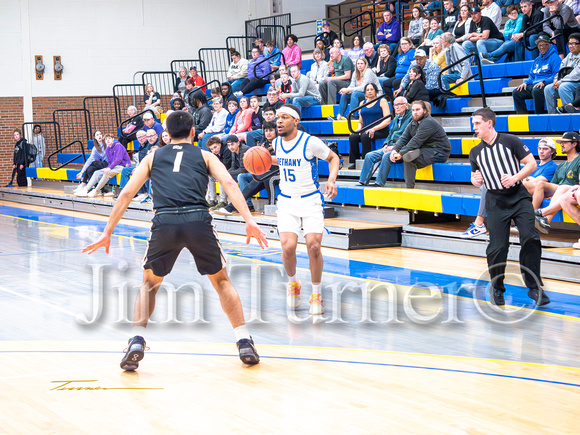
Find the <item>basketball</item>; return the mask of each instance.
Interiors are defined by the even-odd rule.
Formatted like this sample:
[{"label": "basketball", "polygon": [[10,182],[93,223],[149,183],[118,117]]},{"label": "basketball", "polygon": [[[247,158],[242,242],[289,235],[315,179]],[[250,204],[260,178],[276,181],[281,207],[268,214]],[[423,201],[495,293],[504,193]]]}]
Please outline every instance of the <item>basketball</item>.
[{"label": "basketball", "polygon": [[243,158],[243,164],[247,171],[254,175],[259,175],[263,174],[269,170],[272,163],[270,154],[267,149],[261,146],[254,146],[249,149],[245,154]]}]

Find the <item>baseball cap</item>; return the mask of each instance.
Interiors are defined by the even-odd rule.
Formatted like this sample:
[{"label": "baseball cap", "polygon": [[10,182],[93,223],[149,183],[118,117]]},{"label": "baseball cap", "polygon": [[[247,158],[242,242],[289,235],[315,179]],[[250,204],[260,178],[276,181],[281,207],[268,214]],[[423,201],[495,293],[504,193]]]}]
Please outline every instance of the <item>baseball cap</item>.
[{"label": "baseball cap", "polygon": [[565,142],[580,142],[580,134],[577,133],[573,131],[568,131],[563,134],[561,139],[555,141],[558,143]]},{"label": "baseball cap", "polygon": [[555,150],[555,145],[554,141],[550,138],[546,137],[543,138],[542,137],[538,143],[538,146],[543,143],[544,145],[549,147]]},{"label": "baseball cap", "polygon": [[541,41],[543,41],[551,44],[550,36],[546,33],[543,32],[539,33],[537,38],[536,41],[536,45]]},{"label": "baseball cap", "polygon": [[191,66],[190,69],[190,71],[193,70],[197,71],[197,68],[195,66]]},{"label": "baseball cap", "polygon": [[476,6],[476,7],[471,8],[470,11],[473,15],[475,13],[479,13],[481,12],[481,8]]},{"label": "baseball cap", "polygon": [[415,57],[419,56],[420,57],[426,57],[426,52],[422,49],[417,49],[415,52]]},{"label": "baseball cap", "polygon": [[154,118],[152,113],[151,112],[147,112],[143,115],[143,119],[152,119]]},{"label": "baseball cap", "polygon": [[239,140],[237,136],[235,135],[229,135],[226,140],[226,144],[227,143],[239,142]]}]

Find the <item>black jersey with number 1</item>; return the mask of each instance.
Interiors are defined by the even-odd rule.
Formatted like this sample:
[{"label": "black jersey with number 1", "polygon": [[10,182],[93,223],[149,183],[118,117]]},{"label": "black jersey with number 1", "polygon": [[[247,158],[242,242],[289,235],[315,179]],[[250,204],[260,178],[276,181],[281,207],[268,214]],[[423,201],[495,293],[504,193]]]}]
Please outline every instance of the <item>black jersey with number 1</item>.
[{"label": "black jersey with number 1", "polygon": [[152,187],[153,207],[156,211],[166,208],[199,207],[209,208],[205,198],[208,184],[208,170],[201,149],[189,143],[172,143],[155,151],[150,175]]}]

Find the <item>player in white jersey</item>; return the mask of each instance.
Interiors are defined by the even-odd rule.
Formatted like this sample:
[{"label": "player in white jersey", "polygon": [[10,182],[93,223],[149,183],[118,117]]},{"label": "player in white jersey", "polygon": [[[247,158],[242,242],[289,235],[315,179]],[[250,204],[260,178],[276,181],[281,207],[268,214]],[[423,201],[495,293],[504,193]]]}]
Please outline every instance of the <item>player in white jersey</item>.
[{"label": "player in white jersey", "polygon": [[326,146],[320,139],[298,131],[297,127],[300,120],[300,109],[292,104],[284,104],[277,112],[278,137],[274,142],[275,158],[280,168],[280,194],[278,198],[278,228],[282,249],[282,261],[289,279],[287,301],[290,308],[297,308],[300,304],[301,283],[296,276],[296,250],[299,231],[303,229],[310,261],[310,268],[312,283],[312,296],[310,300],[310,315],[320,315],[324,311],[321,293],[321,282],[323,267],[323,259],[321,251],[321,242],[324,229],[323,196],[319,189],[316,158],[329,161],[329,175],[323,195],[332,200],[337,194],[335,183],[339,168],[339,157]]}]

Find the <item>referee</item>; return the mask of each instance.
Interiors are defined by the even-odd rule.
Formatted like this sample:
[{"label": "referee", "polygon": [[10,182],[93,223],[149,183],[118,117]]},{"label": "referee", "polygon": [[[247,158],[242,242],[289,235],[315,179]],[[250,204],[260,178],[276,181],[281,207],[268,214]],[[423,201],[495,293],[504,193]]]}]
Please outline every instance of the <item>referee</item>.
[{"label": "referee", "polygon": [[[541,287],[542,283],[540,275],[541,249],[541,241],[535,227],[532,199],[521,181],[531,174],[536,168],[534,157],[525,144],[517,137],[509,134],[497,133],[494,128],[496,120],[495,112],[488,108],[483,108],[474,112],[472,119],[475,133],[482,141],[470,151],[471,175],[472,184],[477,187],[484,185],[488,191],[486,198],[486,207],[488,211],[488,225],[490,240],[486,252],[491,283],[490,292],[490,302],[495,305],[505,305],[504,294],[505,290],[504,283],[505,268],[509,246],[510,223],[513,219],[519,231],[521,249],[520,254],[521,272],[528,291],[528,296],[534,300],[538,306],[547,305],[550,300]],[[520,164],[525,165],[520,170]]]}]

